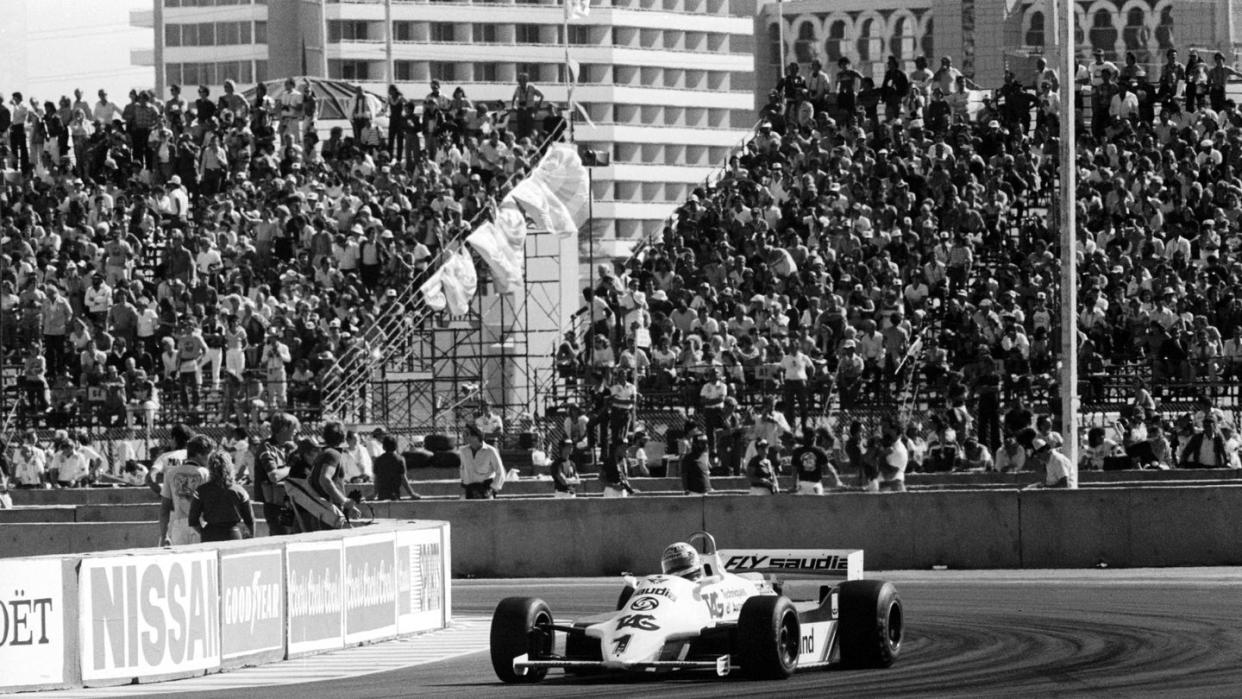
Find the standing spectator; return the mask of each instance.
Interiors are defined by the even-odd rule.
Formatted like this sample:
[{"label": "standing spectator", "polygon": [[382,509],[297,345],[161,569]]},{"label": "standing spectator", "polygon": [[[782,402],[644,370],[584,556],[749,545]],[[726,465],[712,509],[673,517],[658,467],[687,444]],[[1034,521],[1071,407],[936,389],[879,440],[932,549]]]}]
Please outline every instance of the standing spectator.
[{"label": "standing spectator", "polygon": [[288,533],[282,514],[286,507],[286,494],[281,483],[289,474],[288,460],[295,448],[294,438],[299,429],[299,422],[293,415],[278,411],[272,416],[270,425],[271,436],[260,446],[256,461],[254,483],[255,499],[262,504],[263,516],[268,525],[269,536],[278,536]]},{"label": "standing spectator", "polygon": [[215,445],[209,437],[199,435],[190,439],[186,446],[185,462],[164,468],[159,521],[161,546],[193,544],[200,541],[196,531],[191,528],[189,519],[191,503],[197,490],[210,476],[204,464],[208,462]]},{"label": "standing spectator", "polygon": [[699,391],[700,404],[704,417],[704,425],[708,439],[709,453],[713,459],[718,459],[720,433],[724,428],[724,404],[728,394],[728,386],[721,378],[718,370],[713,368],[708,370],[707,379]]},{"label": "standing spectator", "polygon": [[181,333],[177,341],[177,359],[179,388],[183,405],[189,410],[198,410],[200,404],[202,377],[202,363],[208,347],[191,319],[181,325]]},{"label": "standing spectator", "polygon": [[364,131],[370,127],[375,116],[369,97],[361,85],[357,85],[354,93],[348,101],[347,112],[352,129],[355,142],[361,142]]},{"label": "standing spectator", "polygon": [[580,483],[580,479],[573,458],[575,446],[571,439],[567,438],[562,440],[558,454],[552,461],[550,468],[554,486],[554,498],[569,498],[576,497],[576,490]]},{"label": "standing spectator", "polygon": [[890,56],[887,60],[886,71],[880,87],[881,97],[885,106],[885,117],[888,124],[897,121],[901,113],[901,108],[907,98],[910,88],[910,79],[901,69],[896,56]]},{"label": "standing spectator", "polygon": [[863,75],[853,68],[850,58],[843,56],[838,61],[838,69],[835,81],[836,85],[836,106],[841,115],[844,127],[848,128],[853,126],[856,122],[857,96],[861,88]]},{"label": "standing spectator", "polygon": [[1226,108],[1226,87],[1230,78],[1242,77],[1242,73],[1231,67],[1225,65],[1224,54],[1218,51],[1213,55],[1214,66],[1208,70],[1207,82],[1209,102],[1212,110],[1220,112]]},{"label": "standing spectator", "polygon": [[31,430],[23,434],[12,460],[12,474],[15,484],[20,488],[41,488],[49,486],[47,456],[45,452],[38,444],[35,432]]},{"label": "standing spectator", "polygon": [[406,461],[397,454],[398,443],[395,435],[382,435],[381,441],[383,452],[374,460],[375,495],[377,500],[400,500],[403,493],[408,494],[411,500],[417,500],[421,497],[413,491],[406,474]]},{"label": "standing spectator", "polygon": [[697,429],[693,430],[690,447],[681,462],[681,474],[684,494],[704,495],[712,492],[710,473],[710,465],[707,438],[705,434]]},{"label": "standing spectator", "polygon": [[233,462],[224,451],[214,451],[208,459],[208,480],[197,488],[191,501],[188,516],[189,525],[204,543],[245,539],[254,537],[254,522],[249,494],[239,485],[235,483]]},{"label": "standing spectator", "polygon": [[301,143],[302,132],[299,127],[304,116],[303,107],[304,94],[297,88],[295,80],[287,78],[284,84],[284,89],[279,98],[279,121],[278,134],[282,141],[287,137],[292,139],[294,143]]},{"label": "standing spectator", "polygon": [[10,149],[16,159],[15,163],[22,174],[29,174],[32,169],[28,138],[28,126],[33,125],[34,115],[30,108],[25,102],[20,92],[14,92],[12,96],[12,105],[11,120],[9,128],[9,137]]},{"label": "standing spectator", "polygon": [[613,372],[613,380],[608,392],[609,422],[609,431],[613,445],[624,443],[633,426],[635,411],[638,399],[638,390],[628,370],[618,370]]},{"label": "standing spectator", "polygon": [[357,506],[344,492],[344,471],[341,447],[346,437],[343,425],[337,421],[327,421],[322,428],[322,436],[323,448],[313,460],[309,479],[311,487],[317,495],[341,510],[347,520],[361,518],[361,513]]},{"label": "standing spectator", "polygon": [[389,131],[387,139],[387,149],[394,162],[399,162],[406,151],[406,132],[405,125],[407,100],[395,84],[390,84],[387,93],[387,106],[389,121]]},{"label": "standing spectator", "polygon": [[802,443],[792,454],[791,463],[796,472],[797,478],[796,494],[820,495],[824,494],[823,479],[830,476],[834,487],[840,487],[841,484],[837,473],[831,462],[828,450],[832,447],[832,438],[826,429],[821,428],[813,432],[809,429],[804,430]]},{"label": "standing spectator", "polygon": [[288,405],[288,380],[287,365],[293,360],[289,349],[277,335],[269,335],[260,359],[260,363],[264,370],[268,393],[273,407],[277,409],[282,409]]},{"label": "standing spectator", "polygon": [[494,499],[497,493],[503,488],[506,478],[505,470],[499,453],[494,446],[484,442],[483,435],[477,426],[471,425],[466,428],[466,444],[459,449],[461,480],[465,499]]},{"label": "standing spectator", "polygon": [[65,436],[57,437],[54,447],[54,451],[48,463],[48,471],[50,480],[62,488],[71,488],[80,486],[85,484],[91,474],[89,460],[72,438]]},{"label": "standing spectator", "polygon": [[121,108],[113,102],[108,99],[108,95],[105,90],[101,89],[96,93],[99,99],[92,108],[91,115],[93,121],[106,127],[111,126],[113,122],[121,119],[123,112]]},{"label": "standing spectator", "polygon": [[879,470],[879,492],[906,492],[905,476],[910,460],[910,455],[902,438],[901,424],[895,420],[886,420],[881,432],[881,448],[882,458],[877,465]]},{"label": "standing spectator", "polygon": [[[60,294],[59,290],[54,284],[47,284],[46,299],[43,312],[43,337],[48,369],[54,374],[58,374],[66,365],[66,340],[69,329],[69,324],[73,319],[73,310],[67,298]],[[101,328],[106,327],[101,323],[95,326]]]},{"label": "standing spectator", "polygon": [[1230,467],[1230,460],[1227,453],[1225,440],[1217,429],[1217,420],[1209,415],[1202,420],[1202,431],[1193,434],[1182,447],[1178,463],[1179,468],[1203,469],[1226,468]]},{"label": "standing spectator", "polygon": [[479,402],[479,409],[474,421],[474,426],[489,444],[494,444],[502,437],[504,430],[504,423],[502,418],[493,411],[489,401],[482,398]]},{"label": "standing spectator", "polygon": [[795,403],[798,411],[797,415],[803,429],[809,428],[809,397],[808,382],[815,368],[812,360],[803,353],[799,343],[795,341],[789,343],[780,362],[780,368],[783,374],[783,393],[785,418],[791,427],[798,425],[795,421]]},{"label": "standing spectator", "polygon": [[534,126],[534,113],[543,105],[544,95],[540,90],[529,82],[529,75],[521,72],[517,77],[517,86],[512,96],[510,105],[514,112],[515,127],[513,129],[514,138],[519,140],[531,136]]}]

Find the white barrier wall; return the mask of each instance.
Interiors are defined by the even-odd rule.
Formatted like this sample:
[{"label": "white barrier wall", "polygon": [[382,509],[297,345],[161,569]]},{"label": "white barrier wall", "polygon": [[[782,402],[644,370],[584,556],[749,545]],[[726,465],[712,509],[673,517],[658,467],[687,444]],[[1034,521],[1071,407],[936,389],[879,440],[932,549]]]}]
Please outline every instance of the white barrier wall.
[{"label": "white barrier wall", "polygon": [[358,530],[164,549],[140,549],[89,555],[6,559],[0,565],[0,691],[57,687],[123,684],[198,675],[240,665],[258,663],[446,626],[451,621],[449,527],[443,522],[382,523]]}]

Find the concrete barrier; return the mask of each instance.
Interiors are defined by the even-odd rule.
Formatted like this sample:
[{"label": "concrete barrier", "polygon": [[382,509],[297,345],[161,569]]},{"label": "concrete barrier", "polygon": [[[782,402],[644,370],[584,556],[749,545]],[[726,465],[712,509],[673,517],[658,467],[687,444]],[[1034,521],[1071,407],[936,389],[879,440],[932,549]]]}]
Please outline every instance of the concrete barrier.
[{"label": "concrete barrier", "polygon": [[71,523],[76,521],[77,508],[73,506],[19,506],[11,509],[0,509],[0,527],[7,524],[22,523]]},{"label": "concrete barrier", "polygon": [[[60,687],[128,685],[205,674],[229,667],[262,663],[297,655],[445,627],[451,619],[448,569],[451,558],[448,526],[441,522],[388,522],[358,529],[252,541],[99,552],[95,554],[6,559],[0,567],[0,631],[0,692]],[[151,523],[106,523],[105,528],[120,531],[136,525],[149,535]],[[28,525],[32,527],[87,527],[80,525]]]}]

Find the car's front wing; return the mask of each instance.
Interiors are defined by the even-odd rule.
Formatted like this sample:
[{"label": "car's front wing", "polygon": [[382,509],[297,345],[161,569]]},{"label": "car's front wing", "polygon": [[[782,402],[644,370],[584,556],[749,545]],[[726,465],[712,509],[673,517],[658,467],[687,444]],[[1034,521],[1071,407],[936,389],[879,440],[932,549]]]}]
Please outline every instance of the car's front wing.
[{"label": "car's front wing", "polygon": [[547,659],[531,660],[527,653],[513,659],[513,669],[519,674],[524,675],[527,670],[539,668],[588,669],[611,671],[646,672],[656,672],[678,670],[712,670],[720,677],[728,675],[731,668],[730,655],[720,655],[713,660],[691,661],[686,660],[674,661],[653,661],[633,663],[623,663],[594,660]]}]

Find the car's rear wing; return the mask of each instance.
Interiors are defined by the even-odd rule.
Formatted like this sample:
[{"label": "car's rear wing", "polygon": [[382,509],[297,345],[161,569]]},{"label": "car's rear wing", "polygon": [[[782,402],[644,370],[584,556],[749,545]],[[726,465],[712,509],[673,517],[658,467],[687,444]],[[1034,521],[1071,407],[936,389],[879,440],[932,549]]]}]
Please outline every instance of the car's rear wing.
[{"label": "car's rear wing", "polygon": [[863,550],[848,549],[720,549],[718,553],[725,570],[732,573],[749,572],[780,575],[787,578],[810,577],[830,577],[854,580],[863,578]]}]

